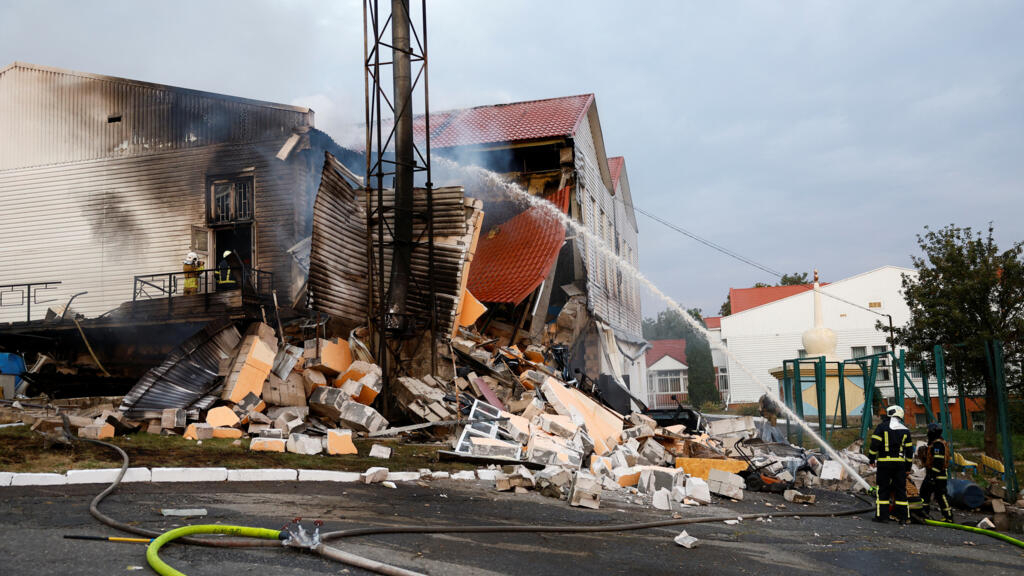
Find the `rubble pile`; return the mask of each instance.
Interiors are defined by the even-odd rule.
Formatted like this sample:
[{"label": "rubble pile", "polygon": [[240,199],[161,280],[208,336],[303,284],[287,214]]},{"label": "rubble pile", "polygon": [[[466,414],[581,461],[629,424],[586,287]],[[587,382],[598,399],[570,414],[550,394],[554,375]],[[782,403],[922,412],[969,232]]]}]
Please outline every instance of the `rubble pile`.
[{"label": "rubble pile", "polygon": [[[442,363],[455,367],[450,376],[394,377],[386,398],[381,396],[384,376],[355,332],[349,339],[319,338],[289,344],[268,325],[256,321],[242,335],[228,325],[195,337],[144,376],[116,409],[111,401],[63,409],[78,436],[99,439],[141,430],[199,441],[215,438],[249,439],[249,450],[335,456],[357,454],[355,437],[404,436],[451,446],[441,456],[486,465],[498,491],[519,493],[532,491],[582,507],[596,508],[612,494],[668,511],[711,504],[714,497],[741,501],[748,490],[783,491],[791,502],[813,504],[815,497],[798,491],[807,488],[852,489],[853,483],[840,463],[789,444],[763,442],[763,426],[746,417],[661,425],[645,413],[620,414],[602,404],[596,391],[570,377],[557,356],[541,346],[504,346],[461,328]],[[45,431],[63,427],[62,417],[50,406],[34,413],[22,406],[24,420]],[[863,475],[870,472],[866,456],[846,449],[840,455]],[[393,428],[377,409],[389,401],[400,426]],[[179,374],[189,373],[189,393],[174,396]],[[368,456],[388,460],[391,448],[374,444]]]}]

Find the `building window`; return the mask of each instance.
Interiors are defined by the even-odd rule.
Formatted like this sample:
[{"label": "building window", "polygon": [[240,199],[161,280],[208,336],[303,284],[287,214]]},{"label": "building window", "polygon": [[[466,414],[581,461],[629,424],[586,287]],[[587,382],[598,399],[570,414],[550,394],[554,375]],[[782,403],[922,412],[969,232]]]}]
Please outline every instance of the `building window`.
[{"label": "building window", "polygon": [[985,413],[982,411],[975,411],[970,413],[971,428],[975,431],[984,432],[985,430]]},{"label": "building window", "polygon": [[869,308],[881,308],[882,306],[882,302],[878,301],[873,301],[868,304]]},{"label": "building window", "polygon": [[253,217],[253,176],[248,176],[229,178],[215,178],[209,180],[207,200],[207,220],[210,225],[226,224],[251,221]]},{"label": "building window", "polygon": [[209,252],[208,247],[208,230],[205,228],[194,226],[191,229],[191,238],[190,249],[195,252],[206,254]]},{"label": "building window", "polygon": [[729,390],[729,384],[728,369],[725,367],[717,367],[718,378],[717,376],[718,384],[718,388],[721,394],[727,394]]},{"label": "building window", "polygon": [[665,371],[653,371],[649,373],[649,383],[650,391],[660,394],[673,393],[685,393],[687,388],[687,376],[685,371],[675,370],[669,370]]},{"label": "building window", "polygon": [[798,358],[806,358],[807,356],[807,352],[805,349],[801,349],[799,350],[798,351]]},{"label": "building window", "polygon": [[851,347],[851,358],[857,358],[862,357],[867,355],[866,347],[862,346],[856,347]]}]

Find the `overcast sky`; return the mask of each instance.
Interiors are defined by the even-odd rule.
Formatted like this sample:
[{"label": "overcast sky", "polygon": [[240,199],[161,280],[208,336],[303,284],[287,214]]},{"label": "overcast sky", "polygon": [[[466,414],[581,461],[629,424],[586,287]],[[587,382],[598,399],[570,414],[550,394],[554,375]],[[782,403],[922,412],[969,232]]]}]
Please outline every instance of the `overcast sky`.
[{"label": "overcast sky", "polygon": [[[983,228],[993,220],[1001,245],[1024,238],[1024,1],[913,2],[687,2],[435,0],[429,5],[430,97],[434,110],[594,92],[609,155],[625,155],[635,205],[784,273],[819,268],[830,282],[887,264],[908,265],[923,226],[959,225]],[[170,2],[0,1],[0,67],[16,60],[312,107],[319,126],[341,140],[363,113],[362,2],[350,0],[319,1]],[[729,259],[639,214],[641,270],[679,302],[714,314],[730,289],[775,280],[766,273]],[[644,312],[651,316],[664,306],[648,295]]]}]

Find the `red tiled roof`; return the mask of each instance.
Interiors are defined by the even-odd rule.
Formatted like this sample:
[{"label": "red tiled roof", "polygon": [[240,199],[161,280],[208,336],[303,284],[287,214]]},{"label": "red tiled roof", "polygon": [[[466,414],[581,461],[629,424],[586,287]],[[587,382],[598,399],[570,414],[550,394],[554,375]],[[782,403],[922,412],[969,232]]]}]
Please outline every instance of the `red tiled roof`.
[{"label": "red tiled roof", "polygon": [[[538,207],[532,207],[482,234],[469,272],[468,289],[481,302],[520,303],[548,276],[565,238],[565,229],[561,223]],[[568,210],[571,188],[565,187],[547,198],[564,212]]]},{"label": "red tiled roof", "polygon": [[[480,144],[534,140],[573,135],[585,116],[594,99],[593,93],[557,98],[486,106],[432,113],[430,117],[431,148],[442,148]],[[424,116],[414,118],[414,130],[417,140],[422,140],[424,132]]]},{"label": "red tiled roof", "polygon": [[686,355],[686,339],[669,339],[667,340],[654,340],[649,342],[651,347],[646,353],[645,357],[647,367],[651,366],[664,357],[668,356],[684,364],[687,364]]},{"label": "red tiled roof", "polygon": [[707,329],[721,329],[721,316],[714,316],[712,317],[706,317],[703,319]]},{"label": "red tiled roof", "polygon": [[[730,288],[731,313],[734,314],[769,303],[813,289],[813,284],[804,284],[802,285],[744,288],[740,289]],[[825,286],[829,283],[821,283],[820,286]]]},{"label": "red tiled roof", "polygon": [[[624,157],[620,156],[608,158],[609,171],[610,171],[613,188],[617,189],[619,185],[619,180],[624,164]],[[612,190],[613,194],[616,190]]]}]

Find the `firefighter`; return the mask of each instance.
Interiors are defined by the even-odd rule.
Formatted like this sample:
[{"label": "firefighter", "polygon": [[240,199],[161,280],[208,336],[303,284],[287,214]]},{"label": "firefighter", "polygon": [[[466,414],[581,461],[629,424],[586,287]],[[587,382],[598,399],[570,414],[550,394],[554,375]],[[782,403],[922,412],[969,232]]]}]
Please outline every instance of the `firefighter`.
[{"label": "firefighter", "polygon": [[199,293],[199,277],[204,268],[204,262],[200,260],[198,255],[194,252],[189,252],[183,262],[184,282],[184,288],[183,293],[187,295]]},{"label": "firefighter", "polygon": [[921,489],[921,496],[923,500],[926,514],[930,511],[931,500],[934,498],[939,505],[943,517],[943,521],[952,523],[953,519],[951,507],[947,492],[947,458],[950,453],[949,446],[942,438],[943,429],[941,425],[933,422],[927,426],[927,438],[928,442],[924,462],[926,473]]},{"label": "firefighter", "polygon": [[233,260],[238,261],[238,257],[232,251],[228,250],[223,253],[222,258],[218,265],[216,273],[217,277],[217,290],[233,290],[238,288],[238,277],[241,273],[241,268],[233,262],[231,257],[234,256]]},{"label": "firefighter", "polygon": [[906,480],[913,456],[913,444],[908,428],[903,424],[904,410],[898,406],[889,406],[886,411],[887,418],[876,428],[872,436],[868,451],[869,460],[873,464],[877,463],[876,481],[877,485],[875,522],[886,522],[890,517],[890,504],[895,512],[895,518],[902,525],[909,523],[909,503],[907,499]]}]

